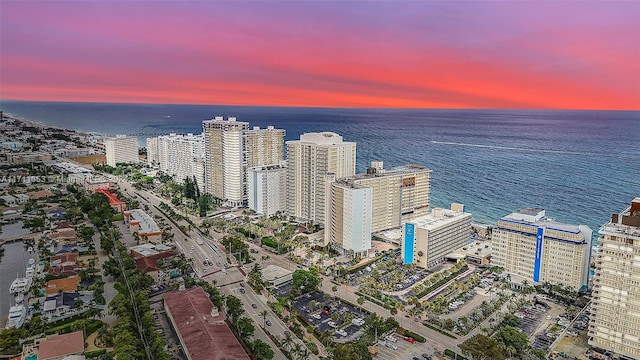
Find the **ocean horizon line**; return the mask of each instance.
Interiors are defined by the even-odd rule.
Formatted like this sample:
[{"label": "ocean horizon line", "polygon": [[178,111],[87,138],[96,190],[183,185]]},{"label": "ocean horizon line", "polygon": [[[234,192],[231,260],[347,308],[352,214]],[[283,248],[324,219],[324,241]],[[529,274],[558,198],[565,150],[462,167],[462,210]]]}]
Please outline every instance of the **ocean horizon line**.
[{"label": "ocean horizon line", "polygon": [[524,112],[617,112],[629,113],[640,112],[640,108],[636,109],[586,109],[552,108],[485,108],[463,107],[442,108],[440,107],[427,108],[423,107],[370,107],[348,106],[330,106],[308,105],[278,105],[222,104],[182,103],[163,103],[159,102],[155,103],[144,102],[96,101],[37,100],[11,99],[0,99],[0,107],[3,102],[23,103],[64,104],[81,104],[104,105],[127,105],[150,106],[191,106],[214,107],[262,108],[282,108],[289,109],[348,110],[371,110],[382,111],[386,110],[393,111],[409,111],[413,110],[428,111],[455,111],[468,112],[478,111],[499,112],[503,111]]}]

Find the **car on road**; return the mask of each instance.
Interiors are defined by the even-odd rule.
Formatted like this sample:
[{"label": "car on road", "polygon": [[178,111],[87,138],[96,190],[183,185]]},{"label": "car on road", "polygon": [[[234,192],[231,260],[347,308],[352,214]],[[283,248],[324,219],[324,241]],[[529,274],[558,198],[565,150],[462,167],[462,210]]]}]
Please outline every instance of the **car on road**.
[{"label": "car on road", "polygon": [[416,340],[411,337],[405,337],[404,340],[410,342],[411,344],[415,344],[416,342]]},{"label": "car on road", "polygon": [[271,322],[269,320],[265,320],[267,321],[265,322],[267,326],[271,326]]},{"label": "car on road", "polygon": [[257,306],[254,302],[251,306],[253,307],[251,308],[255,308],[253,309],[257,308]]},{"label": "car on road", "polygon": [[241,288],[239,289],[240,293],[245,294],[245,292],[246,292],[244,288]]},{"label": "car on road", "polygon": [[241,287],[245,287],[245,283],[243,282],[241,282],[240,285]]},{"label": "car on road", "polygon": [[425,353],[421,354],[422,357],[427,360],[431,360],[432,359],[431,356]]}]

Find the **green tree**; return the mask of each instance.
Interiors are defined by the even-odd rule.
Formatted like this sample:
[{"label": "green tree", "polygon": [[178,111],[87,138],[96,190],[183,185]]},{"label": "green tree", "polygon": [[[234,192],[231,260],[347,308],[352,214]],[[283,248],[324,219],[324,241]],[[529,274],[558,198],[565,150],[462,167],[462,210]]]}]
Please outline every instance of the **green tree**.
[{"label": "green tree", "polygon": [[527,349],[529,346],[528,338],[526,334],[511,326],[506,326],[499,331],[495,336],[496,340],[503,345],[504,350],[512,346],[515,349],[516,353],[520,353]]},{"label": "green tree", "polygon": [[504,326],[519,327],[521,324],[521,319],[516,316],[512,314],[506,314],[503,319],[502,324],[506,325]]},{"label": "green tree", "polygon": [[241,338],[246,339],[250,338],[253,334],[255,330],[253,323],[249,318],[245,317],[242,317],[238,319],[236,328],[237,328],[238,333]]},{"label": "green tree", "polygon": [[258,339],[249,343],[248,346],[253,355],[258,359],[263,360],[269,360],[273,359],[274,355],[273,351],[269,345],[263,341]]},{"label": "green tree", "polygon": [[233,295],[230,295],[226,297],[225,303],[227,311],[227,314],[233,323],[237,323],[236,322],[240,316],[244,311],[241,300]]},{"label": "green tree", "polygon": [[504,358],[496,340],[485,335],[478,334],[464,341],[460,346],[463,355],[472,360],[503,360]]},{"label": "green tree", "polygon": [[27,331],[21,329],[17,329],[7,329],[0,332],[0,354],[17,354],[21,351],[20,340],[28,336]]},{"label": "green tree", "polygon": [[313,292],[317,290],[320,284],[320,279],[318,275],[318,270],[315,266],[311,266],[308,271],[300,269],[296,270],[292,275],[292,285],[289,293],[295,297],[300,294]]},{"label": "green tree", "polygon": [[348,343],[344,344],[338,344],[334,349],[334,359],[364,360],[371,360],[372,358],[367,346],[362,343]]},{"label": "green tree", "polygon": [[263,328],[266,327],[266,318],[269,314],[270,313],[266,310],[264,310],[259,313],[259,316],[263,318]]}]

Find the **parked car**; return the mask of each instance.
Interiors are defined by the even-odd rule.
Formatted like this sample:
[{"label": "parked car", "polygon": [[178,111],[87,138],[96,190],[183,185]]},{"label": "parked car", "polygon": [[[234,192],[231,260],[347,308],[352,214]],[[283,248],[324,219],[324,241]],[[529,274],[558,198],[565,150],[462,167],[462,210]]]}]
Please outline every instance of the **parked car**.
[{"label": "parked car", "polygon": [[265,322],[267,326],[271,326],[271,322],[269,320],[265,320],[267,321]]},{"label": "parked car", "polygon": [[393,335],[389,335],[385,337],[385,340],[392,342],[394,342],[394,344],[397,340]]},{"label": "parked car", "polygon": [[387,341],[386,344],[387,347],[393,349],[393,350],[397,350],[398,349],[397,345],[392,342]]},{"label": "parked car", "polygon": [[337,326],[337,324],[335,322],[331,321],[329,321],[328,323],[328,327],[329,326],[333,328],[336,328]]},{"label": "parked car", "polygon": [[314,314],[310,316],[314,317],[313,318],[318,320],[322,318],[321,317],[320,314]]},{"label": "parked car", "polygon": [[344,337],[348,335],[349,334],[345,331],[341,329],[339,330],[338,331],[337,329],[336,334],[340,335]]},{"label": "parked car", "polygon": [[410,342],[411,344],[415,344],[416,342],[416,340],[411,337],[405,337],[404,340]]}]

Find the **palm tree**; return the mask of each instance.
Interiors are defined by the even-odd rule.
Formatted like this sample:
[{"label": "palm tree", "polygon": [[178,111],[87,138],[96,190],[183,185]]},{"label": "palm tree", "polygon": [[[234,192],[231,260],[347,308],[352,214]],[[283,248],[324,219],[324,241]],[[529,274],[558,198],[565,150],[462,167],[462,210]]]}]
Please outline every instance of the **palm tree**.
[{"label": "palm tree", "polygon": [[270,313],[266,310],[264,310],[259,313],[260,318],[261,317],[263,317],[263,328],[267,327],[266,326],[266,318],[269,314]]},{"label": "palm tree", "polygon": [[286,331],[285,336],[282,342],[283,347],[288,348],[290,348],[292,343],[293,343],[293,339],[291,333]]}]

